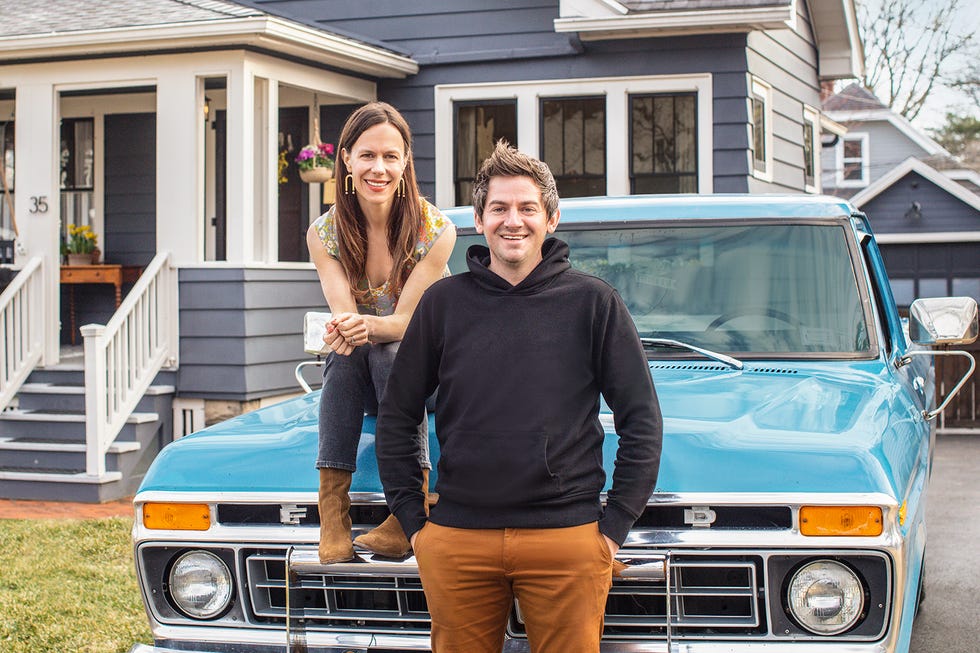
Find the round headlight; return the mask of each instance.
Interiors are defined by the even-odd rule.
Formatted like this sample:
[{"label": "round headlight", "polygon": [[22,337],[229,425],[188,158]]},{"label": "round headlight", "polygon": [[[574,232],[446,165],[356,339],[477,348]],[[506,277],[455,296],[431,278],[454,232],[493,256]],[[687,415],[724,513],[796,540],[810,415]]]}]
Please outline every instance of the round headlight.
[{"label": "round headlight", "polygon": [[177,607],[188,616],[201,619],[213,618],[223,612],[228,606],[232,597],[232,577],[227,565],[215,554],[204,551],[191,551],[180,556],[174,564],[169,575],[169,584],[170,594]]},{"label": "round headlight", "polygon": [[813,633],[821,635],[835,635],[846,631],[854,625],[862,614],[864,605],[864,591],[860,581],[853,571],[844,565],[833,561],[821,560],[804,565],[793,576],[788,586],[787,599],[790,611],[800,625]]}]

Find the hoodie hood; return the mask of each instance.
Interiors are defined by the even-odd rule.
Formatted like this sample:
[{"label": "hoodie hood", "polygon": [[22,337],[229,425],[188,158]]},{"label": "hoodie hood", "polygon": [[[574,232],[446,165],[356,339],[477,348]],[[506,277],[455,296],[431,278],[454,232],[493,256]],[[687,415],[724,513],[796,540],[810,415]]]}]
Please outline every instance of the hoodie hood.
[{"label": "hoodie hood", "polygon": [[477,284],[494,293],[519,294],[532,294],[539,291],[553,281],[556,277],[570,268],[568,257],[570,247],[563,241],[556,238],[549,238],[541,245],[542,260],[521,283],[513,286],[507,281],[490,270],[490,249],[484,245],[473,245],[468,248],[466,257],[469,270]]}]

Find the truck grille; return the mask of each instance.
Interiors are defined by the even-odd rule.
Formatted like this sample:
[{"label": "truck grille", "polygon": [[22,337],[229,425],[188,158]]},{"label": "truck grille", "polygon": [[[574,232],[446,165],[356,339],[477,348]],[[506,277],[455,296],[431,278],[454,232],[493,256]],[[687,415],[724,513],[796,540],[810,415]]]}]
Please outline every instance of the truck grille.
[{"label": "truck grille", "polygon": [[[675,637],[764,635],[766,631],[762,577],[763,564],[760,557],[684,554],[671,557],[671,620]],[[308,630],[320,629],[404,633],[428,633],[429,617],[420,581],[417,577],[373,576],[350,576],[309,574],[294,580],[291,600],[295,616],[301,616]],[[666,588],[663,582],[616,579],[607,603],[604,637],[609,639],[662,638],[666,636]],[[286,618],[285,551],[246,552],[245,563],[251,608],[257,621],[268,623],[284,623]],[[524,623],[516,604],[509,627],[511,636],[524,637]]]}]

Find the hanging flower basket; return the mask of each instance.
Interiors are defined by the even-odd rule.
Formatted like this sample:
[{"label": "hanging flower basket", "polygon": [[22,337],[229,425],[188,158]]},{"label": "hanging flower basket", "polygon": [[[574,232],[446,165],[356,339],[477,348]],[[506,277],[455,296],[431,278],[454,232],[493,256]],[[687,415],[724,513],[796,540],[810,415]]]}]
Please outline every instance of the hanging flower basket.
[{"label": "hanging flower basket", "polygon": [[306,169],[300,169],[299,174],[302,181],[306,183],[325,183],[333,178],[333,168],[329,168],[324,166],[319,166]]},{"label": "hanging flower basket", "polygon": [[316,142],[302,147],[295,160],[299,170],[300,178],[307,183],[323,183],[333,178],[334,158],[333,160],[334,148],[333,144]]}]

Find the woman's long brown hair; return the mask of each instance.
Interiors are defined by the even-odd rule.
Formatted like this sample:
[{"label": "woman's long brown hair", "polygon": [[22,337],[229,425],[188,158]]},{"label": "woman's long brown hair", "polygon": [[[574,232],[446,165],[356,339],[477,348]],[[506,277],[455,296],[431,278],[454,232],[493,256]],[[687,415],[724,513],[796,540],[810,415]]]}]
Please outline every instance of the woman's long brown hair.
[{"label": "woman's long brown hair", "polygon": [[[403,116],[391,105],[381,102],[372,102],[359,108],[352,113],[343,127],[337,149],[349,152],[364,131],[378,124],[388,123],[397,129],[403,138],[406,160],[406,166],[402,176],[404,180],[404,196],[395,195],[388,222],[387,241],[393,265],[388,281],[393,295],[399,297],[403,287],[416,262],[412,257],[422,231],[424,218],[414,168],[411,131]],[[337,188],[334,220],[338,239],[339,259],[343,267],[356,302],[363,305],[370,291],[360,288],[361,280],[366,278],[367,239],[366,220],[354,193],[347,194],[345,179],[350,172],[343,160],[343,156],[338,155],[335,163]]]}]

